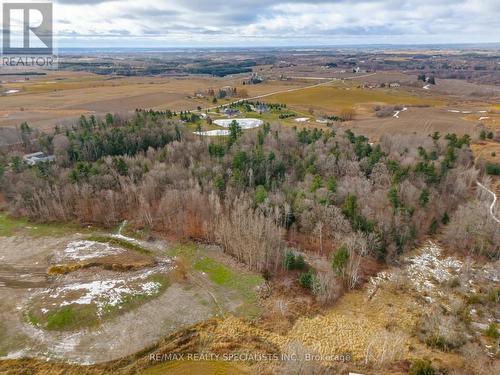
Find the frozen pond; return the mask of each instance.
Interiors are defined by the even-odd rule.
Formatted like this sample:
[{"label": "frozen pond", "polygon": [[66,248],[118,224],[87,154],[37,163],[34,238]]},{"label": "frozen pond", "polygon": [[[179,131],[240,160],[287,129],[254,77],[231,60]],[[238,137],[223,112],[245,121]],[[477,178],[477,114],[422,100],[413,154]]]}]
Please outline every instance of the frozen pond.
[{"label": "frozen pond", "polygon": [[302,118],[297,118],[293,120],[296,122],[305,122],[309,121],[310,118],[306,117],[300,117]]},{"label": "frozen pond", "polygon": [[241,128],[244,129],[250,129],[258,127],[262,125],[263,121],[259,119],[253,118],[236,118],[234,119],[220,119],[214,120],[214,124],[227,128],[229,128],[231,123],[235,120]]}]

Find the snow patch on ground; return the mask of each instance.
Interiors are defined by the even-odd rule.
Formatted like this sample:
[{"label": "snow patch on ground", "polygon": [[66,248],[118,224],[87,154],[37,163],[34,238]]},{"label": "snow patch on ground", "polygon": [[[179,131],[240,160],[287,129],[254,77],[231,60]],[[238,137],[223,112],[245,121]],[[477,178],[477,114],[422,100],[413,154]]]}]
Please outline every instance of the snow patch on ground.
[{"label": "snow patch on ground", "polygon": [[195,132],[193,133],[197,135],[208,136],[226,136],[230,134],[230,131],[226,129],[222,129],[224,130],[213,130],[205,131]]},{"label": "snow patch on ground", "polygon": [[393,117],[395,118],[399,118],[399,114],[402,112],[407,110],[409,108],[405,107],[401,110],[399,110],[394,113]]},{"label": "snow patch on ground", "polygon": [[[262,125],[263,121],[259,119],[253,118],[237,118],[235,119],[220,119],[214,120],[214,124],[225,128],[229,128],[232,122],[235,120],[242,129],[249,129],[256,128]],[[197,131],[193,132],[193,134],[205,136],[226,136],[230,134],[230,131],[227,129],[218,129],[214,130],[202,131]]]},{"label": "snow patch on ground", "polygon": [[100,280],[84,283],[76,283],[64,286],[53,291],[49,296],[51,299],[64,298],[68,295],[74,294],[75,291],[82,295],[76,299],[66,299],[59,305],[61,307],[73,304],[79,304],[88,305],[95,303],[100,314],[106,306],[117,306],[123,302],[125,296],[132,296],[140,294],[152,295],[159,291],[161,284],[157,282],[153,282],[139,283],[135,286],[130,286],[126,280],[120,279],[112,280]]},{"label": "snow patch on ground", "polygon": [[145,271],[141,271],[134,274],[130,274],[126,277],[109,278],[105,278],[97,280],[67,283],[50,289],[46,289],[40,292],[39,297],[45,300],[45,306],[60,307],[76,304],[85,305],[96,304],[99,315],[105,307],[120,305],[126,296],[143,295],[151,296],[157,294],[162,285],[159,282],[146,280],[149,276],[160,273],[166,272],[172,269],[171,261],[165,261]]},{"label": "snow patch on ground", "polygon": [[309,121],[310,118],[306,117],[300,117],[302,118],[297,118],[293,120],[296,122],[305,122]]},{"label": "snow patch on ground", "polygon": [[422,250],[420,254],[407,258],[408,265],[405,267],[409,278],[418,292],[427,292],[433,290],[437,283],[442,283],[448,281],[461,270],[463,263],[459,260],[455,258],[449,257],[441,259],[441,248],[434,243],[430,241]]},{"label": "snow patch on ground", "polygon": [[117,234],[112,234],[111,237],[126,241],[127,242],[139,245],[141,244],[140,241],[137,240],[131,237],[126,236],[119,233]]},{"label": "snow patch on ground", "polygon": [[59,263],[66,263],[72,261],[81,261],[98,258],[106,256],[119,254],[126,251],[123,249],[114,247],[107,243],[103,243],[85,240],[80,240],[78,241],[73,241],[67,244],[65,249],[61,252],[57,252],[55,255],[55,261]]},{"label": "snow patch on ground", "polygon": [[[442,257],[442,250],[438,245],[430,241],[420,249],[416,255],[409,256],[403,259],[402,275],[411,285],[417,292],[425,294],[435,294],[440,295],[440,291],[436,286],[441,283],[448,281],[460,273],[464,263],[455,257]],[[382,271],[374,277],[370,278],[368,289],[368,295],[372,295],[380,285],[388,281],[395,281],[398,275],[391,271]],[[433,302],[433,297],[427,296],[428,302]]]},{"label": "snow patch on ground", "polygon": [[483,116],[479,118],[479,121],[486,120],[484,119],[488,119],[491,117],[487,117]]}]

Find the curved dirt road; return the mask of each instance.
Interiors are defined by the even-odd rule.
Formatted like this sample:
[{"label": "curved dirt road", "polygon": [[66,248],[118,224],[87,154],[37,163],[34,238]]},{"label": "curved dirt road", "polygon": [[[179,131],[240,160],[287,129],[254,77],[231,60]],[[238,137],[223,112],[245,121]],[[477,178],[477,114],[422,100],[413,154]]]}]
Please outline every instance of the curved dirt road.
[{"label": "curved dirt road", "polygon": [[500,224],[500,219],[497,218],[494,213],[494,209],[496,204],[497,198],[496,194],[492,191],[487,188],[482,184],[480,182],[476,181],[476,184],[481,188],[486,191],[493,196],[493,200],[491,205],[490,206],[490,214],[495,221]]}]

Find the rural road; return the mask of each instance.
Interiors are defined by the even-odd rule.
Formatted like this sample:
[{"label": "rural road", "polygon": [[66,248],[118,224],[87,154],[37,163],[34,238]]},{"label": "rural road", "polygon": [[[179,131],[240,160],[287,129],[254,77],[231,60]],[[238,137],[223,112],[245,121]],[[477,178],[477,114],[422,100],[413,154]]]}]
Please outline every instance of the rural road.
[{"label": "rural road", "polygon": [[496,194],[492,191],[487,188],[482,184],[480,182],[476,181],[476,184],[484,190],[486,191],[493,196],[493,200],[491,205],[490,206],[490,213],[493,219],[498,223],[500,223],[500,219],[497,218],[494,213],[494,209],[496,204],[497,198]]},{"label": "rural road", "polygon": [[312,88],[330,84],[336,81],[343,80],[341,81],[360,78],[371,76],[376,74],[376,72],[373,73],[367,74],[342,78],[332,78],[325,82],[315,84],[302,87],[282,90],[277,91],[248,98],[244,98],[220,105],[213,106],[201,109],[201,111],[195,110],[191,112],[198,112],[207,111],[227,106],[244,101],[249,101],[263,98],[278,94],[298,91]]}]

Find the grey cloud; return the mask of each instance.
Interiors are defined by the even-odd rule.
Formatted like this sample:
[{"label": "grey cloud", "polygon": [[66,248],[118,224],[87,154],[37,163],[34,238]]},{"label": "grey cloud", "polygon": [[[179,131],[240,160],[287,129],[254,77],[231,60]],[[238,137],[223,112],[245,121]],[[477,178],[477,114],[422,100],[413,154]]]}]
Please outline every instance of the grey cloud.
[{"label": "grey cloud", "polygon": [[[130,0],[59,0],[64,5],[76,8],[80,5],[94,5],[108,9],[111,1],[117,4],[114,14],[105,15],[113,31],[124,31],[124,25],[132,24],[146,36],[167,36],[173,34],[185,34],[202,39],[204,35],[220,35],[230,39],[241,41],[245,38],[288,38],[305,39],[309,38],[329,40],[330,37],[345,35],[356,37],[381,36],[405,40],[404,35],[422,35],[422,42],[427,42],[437,33],[448,34],[451,41],[464,35],[466,30],[473,30],[476,34],[474,38],[481,38],[482,34],[490,39],[500,35],[500,30],[497,21],[500,17],[500,2],[496,0],[419,0],[361,0],[276,0],[159,0],[153,3],[141,3]],[[66,21],[71,21],[70,17],[66,16]],[[334,19],[329,22],[329,15]]]}]

